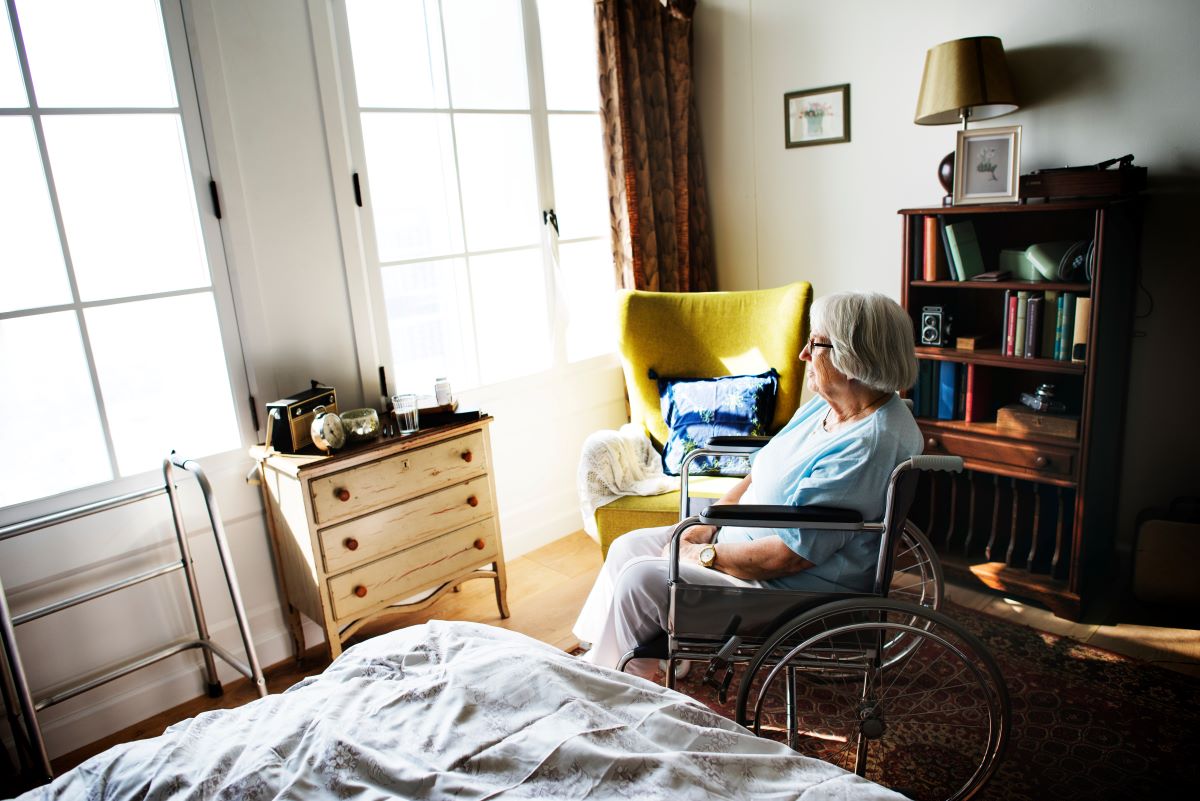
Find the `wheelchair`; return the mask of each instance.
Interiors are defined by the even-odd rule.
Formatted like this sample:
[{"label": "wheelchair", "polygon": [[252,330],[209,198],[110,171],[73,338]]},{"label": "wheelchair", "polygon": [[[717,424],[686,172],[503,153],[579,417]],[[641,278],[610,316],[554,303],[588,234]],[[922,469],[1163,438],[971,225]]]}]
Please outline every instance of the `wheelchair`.
[{"label": "wheelchair", "polygon": [[[626,653],[616,668],[622,671],[632,658],[666,659],[666,686],[675,688],[677,667],[683,659],[707,664],[703,681],[716,689],[723,704],[736,673],[740,672],[734,718],[757,735],[786,742],[794,751],[832,763],[915,798],[967,799],[975,795],[996,771],[1004,752],[1012,723],[1008,691],[996,662],[980,640],[940,611],[944,578],[935,552],[923,533],[907,519],[922,470],[960,472],[963,460],[948,456],[915,456],[896,467],[889,480],[883,521],[867,523],[856,511],[812,506],[708,505],[694,514],[698,499],[687,498],[688,462],[702,455],[749,454],[766,443],[766,438],[720,437],[689,454],[681,468],[683,518],[672,532],[670,544],[668,631]],[[871,592],[835,593],[688,584],[679,575],[680,536],[695,525],[821,529],[878,533],[881,543]]]}]

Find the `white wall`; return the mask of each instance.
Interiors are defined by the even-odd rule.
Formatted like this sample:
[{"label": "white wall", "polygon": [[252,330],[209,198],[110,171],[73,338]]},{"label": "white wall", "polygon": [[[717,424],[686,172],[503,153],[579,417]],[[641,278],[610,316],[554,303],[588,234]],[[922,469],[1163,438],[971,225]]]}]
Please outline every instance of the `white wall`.
[{"label": "white wall", "polygon": [[[220,188],[224,217],[221,224],[251,388],[260,406],[319,379],[336,387],[343,409],[364,404],[345,262],[354,249],[341,241],[334,193],[349,187],[349,176],[332,171],[317,74],[309,5],[320,11],[322,0],[194,0],[185,7],[211,166]],[[610,356],[504,386],[459,394],[494,416],[492,435],[502,536],[508,559],[582,528],[575,491],[576,462],[583,439],[595,429],[618,427],[625,419],[623,384],[616,359]],[[165,497],[0,544],[0,573],[16,614],[155,565],[171,553],[160,545],[174,537]],[[35,693],[188,634],[189,610],[175,575],[18,628],[18,643]],[[219,502],[261,662],[266,665],[289,658],[291,648],[277,595],[258,490],[243,481],[253,462],[241,452],[203,460]],[[51,755],[60,755],[203,693],[198,656],[177,656],[47,710],[39,716]],[[210,627],[218,642],[240,656],[241,646],[199,495],[192,481],[183,480],[189,529]],[[122,482],[121,493],[158,482],[158,478]],[[309,624],[306,635],[310,645],[323,639],[318,627]],[[204,413],[181,402],[180,413]],[[366,403],[375,403],[375,387],[368,387]],[[0,511],[0,524],[14,521]],[[51,502],[28,514],[42,514]],[[237,677],[223,668],[224,680]]]},{"label": "white wall", "polygon": [[[704,139],[721,289],[768,287],[799,279],[811,280],[817,295],[864,287],[899,297],[900,208],[938,205],[942,192],[934,173],[941,157],[955,148],[955,126],[924,127],[912,124],[926,49],[944,41],[979,34],[1002,38],[1022,103],[1020,112],[973,126],[1023,125],[1022,170],[1085,164],[1131,153],[1150,173],[1142,256],[1139,313],[1154,312],[1136,323],[1117,537],[1124,548],[1132,541],[1136,511],[1184,495],[1200,495],[1200,435],[1187,413],[1200,390],[1193,347],[1200,338],[1200,317],[1193,311],[1200,286],[1193,232],[1200,202],[1200,52],[1193,41],[1200,26],[1200,3],[1184,0],[1131,3],[1121,0],[1012,0],[1002,4],[940,0],[818,2],[814,0],[700,0],[695,27],[698,99]],[[785,92],[843,83],[851,84],[852,136],[850,143],[790,149],[784,148],[782,99]]]}]

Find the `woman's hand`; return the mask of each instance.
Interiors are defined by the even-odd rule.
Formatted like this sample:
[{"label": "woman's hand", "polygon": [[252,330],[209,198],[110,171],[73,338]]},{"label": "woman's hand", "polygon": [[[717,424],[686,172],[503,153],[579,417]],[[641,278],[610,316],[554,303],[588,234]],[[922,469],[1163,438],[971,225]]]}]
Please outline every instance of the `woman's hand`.
[{"label": "woman's hand", "polygon": [[[713,526],[693,526],[684,531],[680,536],[681,544],[681,555],[691,551],[685,550],[689,545],[696,545],[695,551],[698,555],[699,547],[712,542],[715,537],[717,529]],[[667,558],[670,554],[671,544],[669,540],[664,547],[661,555]]]}]

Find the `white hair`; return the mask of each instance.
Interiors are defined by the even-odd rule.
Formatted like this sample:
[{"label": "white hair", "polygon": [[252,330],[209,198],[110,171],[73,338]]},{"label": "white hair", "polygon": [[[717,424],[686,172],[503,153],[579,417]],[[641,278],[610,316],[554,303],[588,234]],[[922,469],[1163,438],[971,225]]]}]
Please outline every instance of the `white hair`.
[{"label": "white hair", "polygon": [[831,353],[833,366],[843,374],[873,389],[888,392],[906,390],[916,382],[918,370],[914,349],[913,323],[908,314],[891,298],[876,292],[844,292],[817,298],[811,307],[812,329],[825,335],[833,346]]}]

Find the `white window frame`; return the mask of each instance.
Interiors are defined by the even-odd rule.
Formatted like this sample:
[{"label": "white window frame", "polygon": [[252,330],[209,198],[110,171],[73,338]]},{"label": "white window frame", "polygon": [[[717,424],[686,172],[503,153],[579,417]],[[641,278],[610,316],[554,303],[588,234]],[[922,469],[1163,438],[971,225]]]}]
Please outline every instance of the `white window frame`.
[{"label": "white window frame", "polygon": [[[12,318],[58,311],[74,311],[80,322],[81,336],[96,396],[113,479],[0,508],[0,526],[107,498],[137,491],[162,482],[161,469],[121,476],[108,423],[104,416],[98,378],[82,310],[130,301],[211,293],[214,298],[223,354],[226,364],[240,445],[232,450],[211,454],[182,454],[203,460],[219,469],[244,460],[246,447],[257,440],[250,402],[251,392],[222,232],[213,202],[210,182],[216,179],[209,160],[205,122],[201,109],[182,0],[157,0],[162,18],[177,103],[175,107],[151,108],[115,107],[42,109],[37,104],[15,7],[16,0],[2,0],[8,7],[20,67],[29,95],[27,108],[0,110],[0,116],[32,117],[43,165],[50,164],[41,119],[45,116],[90,114],[155,113],[179,115],[210,280],[209,286],[94,301],[80,301],[73,277],[71,303],[0,313],[0,318]],[[47,168],[46,179],[60,242],[67,241],[53,176]],[[181,416],[203,414],[206,410],[191,408],[186,397],[180,397],[178,412]]]},{"label": "white window frame", "polygon": [[[387,398],[381,397],[380,369],[385,366],[388,393],[396,390],[379,255],[377,251],[361,125],[358,113],[345,0],[308,0],[314,51],[342,244],[362,390],[369,405],[375,397],[387,408]],[[549,364],[544,370],[471,388],[470,393],[481,399],[509,394],[515,387],[543,381],[550,373],[569,376],[619,366],[615,340],[612,351],[570,363],[566,356],[566,311],[557,304],[559,278],[556,274],[558,244],[607,240],[607,234],[560,240],[548,225],[542,225],[555,257],[552,264],[544,259],[546,306],[553,345]],[[521,0],[522,14],[538,204],[544,210],[555,209],[549,135],[549,116],[545,94],[537,0]],[[457,109],[428,109],[448,113],[525,113],[520,111]],[[358,174],[362,209],[357,206],[353,175]],[[553,111],[557,114],[599,115],[593,111]]]}]

